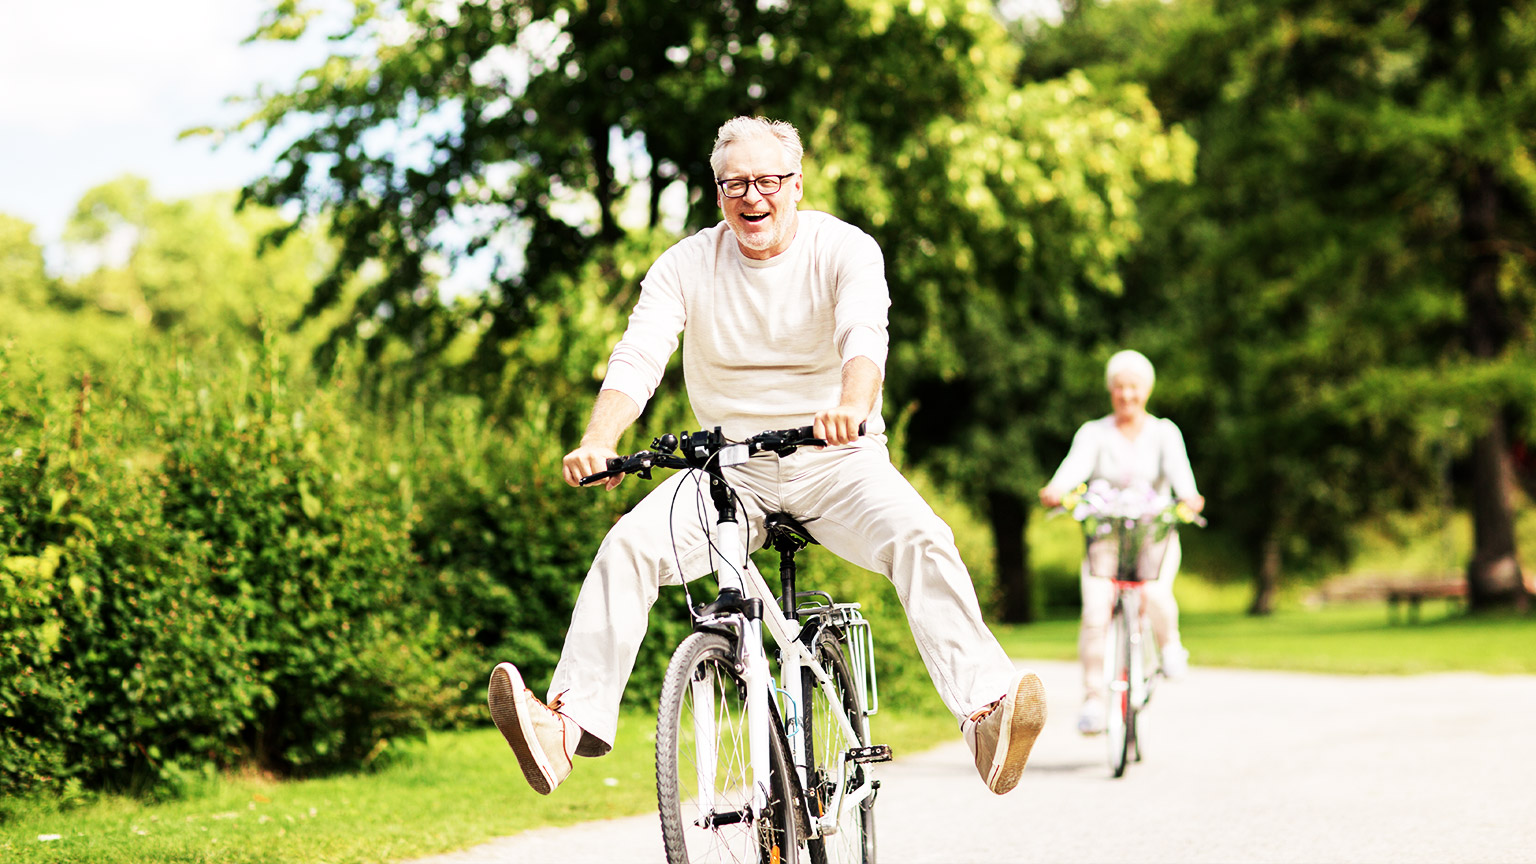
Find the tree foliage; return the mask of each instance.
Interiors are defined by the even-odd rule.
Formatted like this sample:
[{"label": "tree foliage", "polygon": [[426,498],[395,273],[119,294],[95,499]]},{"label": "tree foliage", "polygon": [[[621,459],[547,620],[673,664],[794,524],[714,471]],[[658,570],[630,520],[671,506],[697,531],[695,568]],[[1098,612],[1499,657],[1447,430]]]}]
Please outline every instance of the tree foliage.
[{"label": "tree foliage", "polygon": [[[1188,195],[1162,197],[1150,222],[1161,228],[1128,271],[1133,295],[1145,296],[1126,332],[1166,352],[1194,382],[1177,397],[1201,422],[1191,444],[1199,460],[1219,477],[1215,513],[1244,540],[1262,580],[1254,608],[1268,609],[1280,570],[1342,555],[1349,527],[1388,508],[1412,504],[1437,482],[1437,454],[1446,448],[1497,464],[1507,448],[1487,440],[1508,418],[1526,422],[1531,374],[1532,238],[1529,231],[1533,80],[1521,56],[1531,37],[1532,13],[1522,4],[1425,3],[1403,10],[1354,2],[1232,4],[1187,0],[1176,4],[1130,3],[1085,6],[1058,29],[1040,32],[1025,75],[1045,77],[1081,65],[1099,80],[1144,82],[1165,116],[1186,126],[1202,148],[1196,182]],[[1501,497],[1508,469],[1487,471],[1472,484],[1474,497]],[[1478,517],[1508,524],[1508,499]],[[1468,205],[1474,198],[1488,202],[1486,218]]]},{"label": "tree foliage", "polygon": [[[330,214],[343,252],[313,298],[311,311],[340,301],[343,283],[372,260],[383,263],[383,274],[357,301],[341,339],[357,336],[364,322],[385,319],[388,325],[362,335],[375,351],[401,334],[421,351],[442,350],[455,334],[433,323],[443,312],[431,279],[484,249],[494,260],[487,291],[476,297],[470,318],[486,317],[476,358],[500,372],[499,349],[530,323],[534,306],[560,297],[562,281],[635,228],[695,229],[717,219],[708,153],[718,123],[739,113],[760,113],[791,120],[813,141],[812,159],[833,166],[880,154],[940,118],[962,112],[966,99],[986,85],[975,72],[1000,45],[977,36],[996,26],[986,4],[955,2],[897,4],[872,0],[769,3],[650,0],[517,3],[404,1],[390,4],[358,4],[333,57],[305,75],[291,92],[263,95],[245,127],[269,135],[302,129],[270,175],[247,190],[251,200]],[[293,38],[317,24],[303,4],[288,2],[274,8],[256,38]],[[907,209],[897,189],[868,189],[883,222]]]},{"label": "tree foliage", "polygon": [[[1017,408],[1051,400],[1061,355],[1095,344],[1093,303],[1120,290],[1117,264],[1141,234],[1135,202],[1144,184],[1188,176],[1192,150],[1187,138],[1167,133],[1140,87],[1097,88],[1081,75],[1019,89],[1012,80],[1019,53],[989,4],[963,1],[802,0],[787,2],[442,3],[404,0],[394,4],[361,4],[341,35],[343,49],[285,93],[264,95],[245,127],[267,134],[303,129],[269,177],[247,190],[252,200],[328,213],[343,252],[310,304],[311,312],[339,301],[339,286],[373,260],[383,273],[359,296],[336,340],[362,339],[376,357],[399,339],[417,353],[449,355],[465,331],[455,320],[476,320],[473,350],[462,366],[483,393],[501,375],[524,376],[507,358],[543,305],[566,296],[576,272],[607,259],[608,302],[626,301],[644,267],[613,266],[639,235],[694,230],[718,218],[707,154],[718,123],[738,113],[758,113],[795,122],[807,142],[806,205],[829,210],[872,231],[886,251],[894,299],[894,399],[920,404],[911,429],[915,453],[973,489],[977,503],[1002,490],[1021,514],[1015,483],[976,466],[1007,463],[1010,471],[1039,476],[1031,424],[1042,412]],[[443,304],[434,275],[465,264],[477,249],[495,257],[488,291]],[[318,21],[299,3],[283,3],[267,19],[257,38],[295,38]],[[1004,535],[1023,534],[1016,518],[998,527]]]}]

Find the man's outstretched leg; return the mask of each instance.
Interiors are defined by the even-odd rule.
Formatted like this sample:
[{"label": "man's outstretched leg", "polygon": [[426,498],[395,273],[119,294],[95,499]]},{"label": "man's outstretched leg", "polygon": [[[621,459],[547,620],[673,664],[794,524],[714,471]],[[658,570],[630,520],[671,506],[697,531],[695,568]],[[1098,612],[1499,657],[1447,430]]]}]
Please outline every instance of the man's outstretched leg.
[{"label": "man's outstretched leg", "polygon": [[[487,695],[493,719],[514,752],[529,784],[542,794],[548,794],[571,773],[572,756],[597,757],[607,753],[616,737],[620,700],[646,630],[647,617],[662,582],[678,583],[676,562],[680,560],[685,572],[697,575],[710,571],[710,540],[699,522],[699,506],[710,507],[707,500],[696,504],[696,490],[676,490],[689,476],[680,472],[666,479],[609,531],[578,594],[561,656],[552,675],[546,706],[531,694],[514,664],[502,663],[493,670]],[[741,500],[749,515],[760,511],[747,494]]]},{"label": "man's outstretched leg", "polygon": [[851,448],[787,457],[803,483],[790,507],[822,514],[806,525],[826,549],[858,566],[887,575],[902,602],[918,650],[940,695],[960,724],[982,780],[998,795],[1015,788],[1046,717],[1045,691],[1037,674],[1019,672],[985,624],[973,584],[954,542],[953,532],[891,464],[884,446],[870,441]]},{"label": "man's outstretched leg", "polygon": [[558,697],[548,706],[539,701],[525,685],[514,664],[502,662],[493,670],[488,689],[488,701],[493,720],[513,750],[527,780],[536,792],[547,795],[570,775],[572,759],[582,735],[581,727],[559,711],[560,701]]}]

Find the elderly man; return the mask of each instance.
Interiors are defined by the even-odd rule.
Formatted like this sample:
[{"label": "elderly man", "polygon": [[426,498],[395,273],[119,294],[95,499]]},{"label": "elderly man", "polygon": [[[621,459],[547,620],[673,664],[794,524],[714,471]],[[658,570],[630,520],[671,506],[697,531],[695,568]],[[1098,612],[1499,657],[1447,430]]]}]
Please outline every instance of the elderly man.
[{"label": "elderly man", "polygon": [[[1017,672],[982,619],[975,591],[948,527],[893,466],[886,447],[881,409],[889,300],[880,249],[866,233],[825,213],[796,209],[804,194],[799,133],[789,123],[740,116],[721,126],[710,158],[724,221],[675,244],[651,266],[624,335],[612,352],[607,373],[582,440],[563,460],[566,483],[604,470],[622,433],[635,421],[660,382],[681,333],[686,387],[698,422],[736,440],[767,430],[810,425],[828,445],[730,468],[754,546],[762,543],[764,515],[784,511],[801,521],[828,551],[891,579],[905,608],[917,646],[944,702],[958,719],[984,782],[998,795],[1014,788],[1046,716],[1044,690],[1037,675]],[[673,495],[684,475],[675,473],[615,524],[603,542],[580,591],[546,705],[536,700],[511,662],[496,666],[489,685],[489,708],[534,790],[547,795],[570,774],[573,756],[603,756],[614,742],[620,699],[661,584],[677,584],[710,573],[708,540],[691,496]]]}]

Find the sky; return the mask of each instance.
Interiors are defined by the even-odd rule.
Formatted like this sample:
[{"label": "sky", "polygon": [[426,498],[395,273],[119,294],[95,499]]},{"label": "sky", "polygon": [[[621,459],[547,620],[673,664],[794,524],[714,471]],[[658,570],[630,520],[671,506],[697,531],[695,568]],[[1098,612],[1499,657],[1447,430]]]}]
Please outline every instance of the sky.
[{"label": "sky", "polygon": [[273,153],[254,151],[249,140],[232,140],[215,150],[207,137],[177,141],[179,132],[192,127],[223,125],[241,116],[239,108],[226,103],[227,97],[250,95],[261,82],[280,87],[291,85],[302,71],[324,58],[324,44],[240,44],[256,27],[269,0],[0,0],[0,211],[34,224],[34,242],[55,246],[76,203],[89,189],[130,172],[148,178],[155,198],[173,200],[211,191],[239,188],[272,164]]}]

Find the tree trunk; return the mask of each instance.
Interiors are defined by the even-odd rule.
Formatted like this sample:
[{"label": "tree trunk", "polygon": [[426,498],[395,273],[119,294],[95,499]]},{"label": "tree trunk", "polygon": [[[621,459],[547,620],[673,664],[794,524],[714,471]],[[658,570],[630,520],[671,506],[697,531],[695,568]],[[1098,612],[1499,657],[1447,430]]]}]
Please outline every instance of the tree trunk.
[{"label": "tree trunk", "polygon": [[[1517,556],[1511,495],[1514,476],[1501,409],[1496,409],[1487,430],[1473,442],[1473,488],[1474,550],[1467,569],[1469,603],[1473,609],[1522,604],[1525,598]],[[1510,312],[1499,292],[1500,257],[1496,248],[1500,186],[1493,165],[1479,162],[1469,173],[1461,191],[1462,237],[1467,251],[1463,290],[1467,319],[1467,348],[1475,359],[1496,359],[1506,347],[1512,328]]]},{"label": "tree trunk", "polygon": [[994,539],[996,578],[1001,620],[1006,623],[1033,623],[1036,619],[1032,580],[1029,569],[1026,532],[1030,509],[1023,497],[1015,493],[996,491],[988,493],[989,517]]},{"label": "tree trunk", "polygon": [[600,220],[599,236],[605,243],[615,243],[623,234],[614,214],[617,190],[613,167],[610,161],[610,126],[595,119],[589,130],[589,140],[592,147],[595,182],[593,192],[599,206]]},{"label": "tree trunk", "polygon": [[660,171],[661,160],[653,158],[651,164],[649,175],[648,204],[648,225],[653,230],[659,227],[661,223],[661,207],[660,203],[663,190],[663,183]]},{"label": "tree trunk", "polygon": [[1495,418],[1488,431],[1474,441],[1472,503],[1474,526],[1474,549],[1467,570],[1469,604],[1474,610],[1519,604],[1524,600],[1521,570],[1516,555],[1514,514],[1511,503],[1512,470],[1502,418]]},{"label": "tree trunk", "polygon": [[1251,616],[1266,616],[1273,613],[1282,571],[1280,532],[1271,526],[1261,543],[1255,574],[1255,592],[1247,613]]}]

